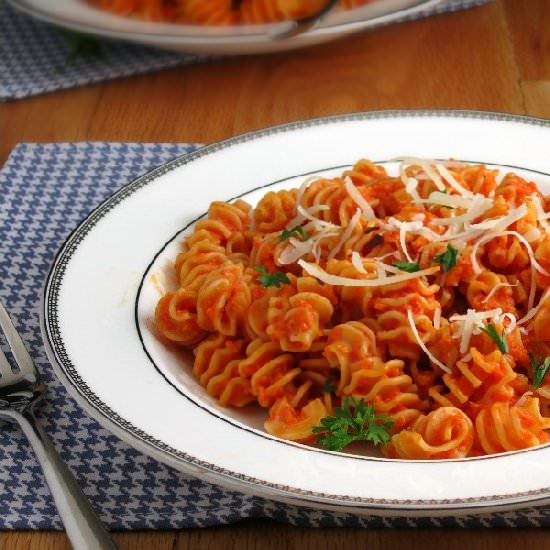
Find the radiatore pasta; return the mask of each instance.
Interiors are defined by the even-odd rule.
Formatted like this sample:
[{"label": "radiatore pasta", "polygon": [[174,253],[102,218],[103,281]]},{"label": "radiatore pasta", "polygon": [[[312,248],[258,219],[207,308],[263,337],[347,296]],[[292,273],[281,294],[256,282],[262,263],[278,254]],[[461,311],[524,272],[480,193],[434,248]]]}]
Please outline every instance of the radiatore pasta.
[{"label": "radiatore pasta", "polygon": [[513,451],[547,443],[550,426],[550,216],[550,201],[535,184],[513,173],[501,174],[495,169],[461,162],[405,158],[392,176],[384,167],[363,159],[337,177],[311,177],[298,188],[268,191],[254,207],[243,200],[211,203],[207,216],[195,224],[174,264],[179,287],[159,298],[154,320],[159,337],[194,352],[193,374],[209,395],[225,407],[259,406],[266,409],[265,431],[284,439],[318,446],[325,421],[346,407],[353,411],[361,400],[390,423],[381,449],[387,457],[405,459],[449,459]]}]

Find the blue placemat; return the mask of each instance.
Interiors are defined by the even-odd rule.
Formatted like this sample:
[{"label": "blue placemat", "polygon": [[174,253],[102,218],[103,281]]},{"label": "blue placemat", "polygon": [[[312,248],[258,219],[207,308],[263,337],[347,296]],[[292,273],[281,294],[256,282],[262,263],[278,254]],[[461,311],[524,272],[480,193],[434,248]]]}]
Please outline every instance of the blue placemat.
[{"label": "blue placemat", "polygon": [[[100,55],[83,55],[71,58],[71,49],[58,30],[48,25],[35,20],[9,6],[5,0],[0,0],[0,100],[15,99],[131,75],[140,74],[166,68],[206,61],[212,57],[178,54],[121,42],[103,40],[99,43]],[[401,21],[462,9],[483,4],[491,0],[446,0],[433,9],[421,11],[413,16],[403,18]]]},{"label": "blue placemat", "polygon": [[5,0],[0,0],[0,100],[23,98],[57,90],[70,88],[126,76],[141,74],[162,69],[206,61],[212,57],[204,56],[179,54],[113,40],[103,40],[93,42],[97,49],[75,56],[70,43],[60,30],[52,26],[38,21],[16,10],[7,4]]},{"label": "blue placemat", "polygon": [[[130,447],[102,428],[79,408],[54,375],[43,350],[39,327],[39,305],[43,282],[57,249],[82,218],[103,199],[136,176],[157,165],[197,148],[188,144],[73,143],[69,144],[23,144],[16,147],[0,174],[0,298],[10,312],[49,388],[44,404],[40,409],[40,418],[62,456],[72,470],[104,522],[113,529],[181,528],[219,525],[252,517],[265,517],[303,526],[423,527],[427,526],[498,527],[550,526],[550,508],[529,509],[492,515],[422,519],[358,517],[297,508],[227,491],[182,474],[151,459]],[[0,428],[0,529],[39,529],[62,528],[54,504],[31,449],[20,431],[7,423]]]}]

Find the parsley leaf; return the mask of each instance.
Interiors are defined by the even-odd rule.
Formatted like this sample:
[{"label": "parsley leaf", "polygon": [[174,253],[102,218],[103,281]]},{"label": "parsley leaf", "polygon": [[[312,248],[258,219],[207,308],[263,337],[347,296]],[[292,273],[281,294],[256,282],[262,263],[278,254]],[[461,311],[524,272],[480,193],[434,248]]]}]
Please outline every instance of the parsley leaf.
[{"label": "parsley leaf", "polygon": [[347,397],[344,401],[341,408],[335,408],[333,416],[328,416],[321,419],[321,426],[317,426],[312,429],[313,434],[322,434],[318,440],[319,444],[332,451],[339,451],[354,441],[363,440],[371,441],[376,445],[387,443],[391,438],[387,431],[393,426],[394,421],[386,415],[376,415],[373,404],[366,405],[363,397],[359,402],[353,397]]},{"label": "parsley leaf", "polygon": [[434,257],[432,261],[434,263],[441,263],[445,272],[449,272],[451,268],[455,266],[459,250],[454,247],[449,243],[445,252]]},{"label": "parsley leaf", "polygon": [[497,345],[497,346],[502,353],[508,353],[509,349],[504,328],[502,331],[502,335],[499,336],[495,326],[491,323],[489,323],[486,328],[481,328],[480,330],[489,336]]},{"label": "parsley leaf", "polygon": [[309,238],[307,234],[301,225],[296,225],[295,227],[289,230],[285,228],[279,236],[279,241],[285,241],[291,237],[299,234],[303,242]]},{"label": "parsley leaf", "polygon": [[326,380],[322,389],[323,392],[335,392],[336,390],[336,386],[334,385],[335,381],[335,378],[329,376]]},{"label": "parsley leaf", "polygon": [[276,288],[280,288],[282,284],[290,284],[290,280],[285,274],[280,272],[268,273],[266,272],[265,267],[260,265],[256,267],[256,271],[258,271],[261,275],[256,279],[261,282],[264,287],[275,286]]},{"label": "parsley leaf", "polygon": [[393,263],[393,267],[394,266],[401,270],[411,273],[419,271],[420,267],[418,263],[416,262],[397,262]]},{"label": "parsley leaf", "polygon": [[533,384],[534,388],[539,388],[544,380],[547,374],[550,369],[550,357],[546,357],[544,360],[540,359],[535,359],[534,354],[529,354],[529,358],[530,358],[533,376]]},{"label": "parsley leaf", "polygon": [[69,49],[68,53],[65,60],[66,64],[69,64],[79,57],[93,56],[94,57],[101,57],[102,53],[100,43],[96,38],[90,35],[64,29],[58,29]]}]

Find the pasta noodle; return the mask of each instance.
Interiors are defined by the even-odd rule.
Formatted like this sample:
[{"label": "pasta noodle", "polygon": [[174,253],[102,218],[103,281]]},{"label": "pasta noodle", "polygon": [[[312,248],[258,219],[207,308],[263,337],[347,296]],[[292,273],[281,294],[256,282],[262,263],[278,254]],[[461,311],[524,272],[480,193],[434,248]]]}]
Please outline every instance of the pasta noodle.
[{"label": "pasta noodle", "polygon": [[[89,0],[98,8],[110,11],[116,14],[154,21],[164,21],[214,26],[225,25],[267,23],[303,18],[316,13],[326,4],[326,0]],[[343,0],[342,9],[354,9],[369,3],[375,0]]]},{"label": "pasta noodle", "polygon": [[267,191],[254,208],[241,199],[231,203],[213,202],[206,216],[197,223],[173,263],[178,287],[159,298],[154,323],[161,338],[194,352],[193,374],[209,395],[225,407],[258,406],[267,409],[265,430],[276,437],[319,446],[327,420],[368,405],[372,418],[390,419],[381,442],[386,457],[405,459],[449,459],[512,451],[546,443],[550,420],[550,266],[549,201],[533,183],[509,173],[498,183],[498,170],[459,162],[406,158],[394,177],[382,167],[363,159],[336,178],[309,178],[297,189]]}]

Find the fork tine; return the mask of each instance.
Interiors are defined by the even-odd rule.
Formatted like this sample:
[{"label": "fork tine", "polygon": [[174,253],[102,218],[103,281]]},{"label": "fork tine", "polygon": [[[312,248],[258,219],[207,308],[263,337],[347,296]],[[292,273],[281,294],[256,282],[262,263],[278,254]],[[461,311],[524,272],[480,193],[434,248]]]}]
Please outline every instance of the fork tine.
[{"label": "fork tine", "polygon": [[[1,301],[0,304],[0,327],[4,333],[16,362],[21,371],[22,375],[34,374],[37,372],[32,359]],[[11,372],[11,368],[3,351],[0,358],[0,363],[3,367],[2,371],[4,374],[4,361],[8,364],[9,372]]]},{"label": "fork tine", "polygon": [[17,381],[21,376],[19,373],[15,374],[12,369],[12,367],[3,351],[0,348],[0,386],[8,385]]}]

